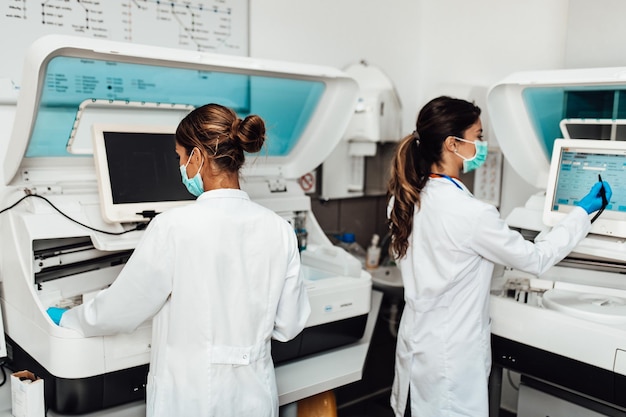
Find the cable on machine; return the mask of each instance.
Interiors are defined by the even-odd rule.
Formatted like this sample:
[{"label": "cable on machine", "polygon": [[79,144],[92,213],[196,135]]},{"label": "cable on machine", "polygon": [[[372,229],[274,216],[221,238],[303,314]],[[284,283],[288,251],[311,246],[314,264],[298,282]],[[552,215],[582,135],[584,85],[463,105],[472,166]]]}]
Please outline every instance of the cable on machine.
[{"label": "cable on machine", "polygon": [[144,230],[147,227],[148,223],[140,223],[133,228],[120,232],[112,232],[99,229],[93,227],[85,224],[71,217],[62,211],[57,207],[47,198],[37,194],[27,194],[10,206],[0,210],[0,214],[1,214],[12,209],[26,199],[33,197],[38,198],[44,201],[52,207],[56,211],[64,217],[73,222],[83,227],[96,232],[111,235],[122,235],[134,231]]}]

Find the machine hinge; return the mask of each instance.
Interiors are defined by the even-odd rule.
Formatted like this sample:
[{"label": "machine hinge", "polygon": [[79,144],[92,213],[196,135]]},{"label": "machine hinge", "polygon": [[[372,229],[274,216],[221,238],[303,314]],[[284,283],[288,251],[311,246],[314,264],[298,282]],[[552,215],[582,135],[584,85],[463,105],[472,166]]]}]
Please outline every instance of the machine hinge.
[{"label": "machine hinge", "polygon": [[287,190],[287,186],[285,180],[281,178],[276,178],[278,179],[272,179],[268,180],[268,184],[270,192],[274,193],[277,192],[286,192]]},{"label": "machine hinge", "polygon": [[62,187],[57,185],[58,186],[41,186],[31,187],[27,188],[27,194],[49,195],[52,194],[63,194]]}]

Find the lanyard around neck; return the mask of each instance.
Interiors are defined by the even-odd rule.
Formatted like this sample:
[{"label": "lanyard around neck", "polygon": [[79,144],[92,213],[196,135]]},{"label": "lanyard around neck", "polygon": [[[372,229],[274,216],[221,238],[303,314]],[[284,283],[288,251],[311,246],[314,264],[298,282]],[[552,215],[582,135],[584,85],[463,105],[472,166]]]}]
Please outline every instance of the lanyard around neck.
[{"label": "lanyard around neck", "polygon": [[430,173],[429,177],[434,178],[439,177],[444,178],[448,180],[453,183],[456,187],[462,190],[464,189],[451,177],[445,174],[435,173]]}]

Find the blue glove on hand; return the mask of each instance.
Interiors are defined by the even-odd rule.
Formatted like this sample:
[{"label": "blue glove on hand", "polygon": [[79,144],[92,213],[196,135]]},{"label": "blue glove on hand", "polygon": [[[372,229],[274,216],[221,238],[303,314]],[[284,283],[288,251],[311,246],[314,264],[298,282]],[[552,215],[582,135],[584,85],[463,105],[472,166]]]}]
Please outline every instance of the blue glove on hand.
[{"label": "blue glove on hand", "polygon": [[599,182],[598,180],[592,187],[589,193],[576,204],[581,207],[589,214],[590,214],[602,208],[603,200],[601,194],[601,189],[604,185],[606,199],[604,201],[609,202],[612,196],[612,192],[611,188],[606,181]]},{"label": "blue glove on hand", "polygon": [[64,308],[52,307],[47,308],[47,313],[53,322],[57,325],[60,323],[62,316],[68,309]]}]

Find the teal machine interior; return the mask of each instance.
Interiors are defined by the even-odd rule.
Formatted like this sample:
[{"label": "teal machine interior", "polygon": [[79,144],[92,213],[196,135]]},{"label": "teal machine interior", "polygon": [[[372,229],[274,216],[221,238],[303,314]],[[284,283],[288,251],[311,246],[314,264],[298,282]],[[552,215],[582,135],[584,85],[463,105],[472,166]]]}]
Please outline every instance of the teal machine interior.
[{"label": "teal machine interior", "polygon": [[[197,107],[207,103],[214,102],[233,108],[242,118],[252,113],[260,115],[266,122],[269,129],[266,152],[268,156],[285,156],[294,148],[319,102],[325,87],[323,82],[299,79],[275,78],[266,76],[177,68],[72,57],[59,56],[51,59],[46,68],[45,81],[30,142],[25,157],[60,157],[73,156],[68,144],[79,108],[85,102],[100,100],[143,104],[152,103],[163,107],[184,106]],[[58,139],[67,137],[67,142]]]},{"label": "teal machine interior", "polygon": [[626,120],[626,88],[604,87],[598,85],[583,87],[528,87],[521,93],[535,132],[549,160],[551,156],[554,140],[563,137],[560,127],[561,120],[568,120],[567,129],[571,139],[626,140],[626,125],[617,124],[613,130],[612,125],[618,120]]}]

